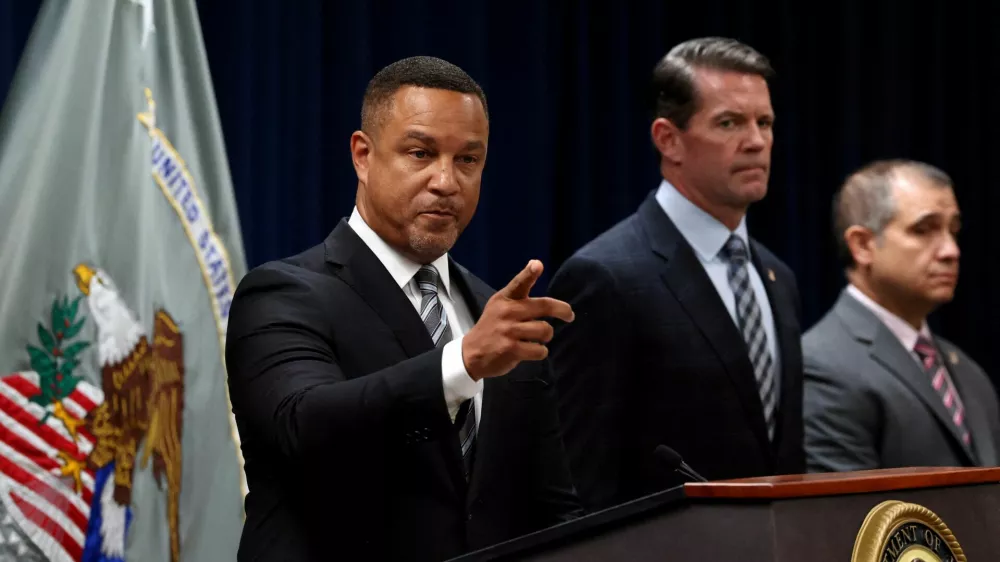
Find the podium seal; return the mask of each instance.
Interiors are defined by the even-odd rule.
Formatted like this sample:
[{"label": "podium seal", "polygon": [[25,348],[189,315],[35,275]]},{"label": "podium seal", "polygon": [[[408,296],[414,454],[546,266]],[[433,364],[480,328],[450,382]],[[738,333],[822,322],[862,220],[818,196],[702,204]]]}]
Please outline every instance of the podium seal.
[{"label": "podium seal", "polygon": [[869,512],[860,529],[855,542],[851,562],[967,562],[962,549],[951,530],[934,512],[920,505],[891,500],[879,504]]}]

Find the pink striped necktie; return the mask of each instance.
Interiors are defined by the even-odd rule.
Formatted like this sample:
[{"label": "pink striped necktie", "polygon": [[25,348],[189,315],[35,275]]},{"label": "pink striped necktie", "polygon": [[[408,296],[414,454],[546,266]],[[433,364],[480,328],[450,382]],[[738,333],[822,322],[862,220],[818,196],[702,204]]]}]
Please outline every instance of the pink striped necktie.
[{"label": "pink striped necktie", "polygon": [[965,445],[971,446],[971,436],[965,424],[965,409],[951,378],[943,364],[938,357],[937,349],[927,338],[920,335],[913,349],[921,359],[925,371],[931,378],[932,387],[938,394],[951,417],[951,421],[957,428]]}]

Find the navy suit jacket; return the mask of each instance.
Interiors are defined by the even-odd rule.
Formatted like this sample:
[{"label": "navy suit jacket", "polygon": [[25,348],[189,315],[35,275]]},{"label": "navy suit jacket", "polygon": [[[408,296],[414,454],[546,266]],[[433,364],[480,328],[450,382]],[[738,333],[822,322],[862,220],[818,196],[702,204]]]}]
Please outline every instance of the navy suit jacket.
[{"label": "navy suit jacket", "polygon": [[578,491],[587,508],[604,508],[681,482],[656,462],[653,452],[660,443],[675,449],[695,470],[711,480],[805,472],[802,409],[802,369],[798,293],[793,272],[762,245],[751,239],[752,260],[765,284],[775,321],[781,360],[780,396],[775,441],[770,443],[752,365],[743,339],[697,256],[651,193],[638,211],[576,252],[557,272],[550,285],[549,296],[570,302],[576,314],[575,322],[558,325],[551,349],[565,442]]}]

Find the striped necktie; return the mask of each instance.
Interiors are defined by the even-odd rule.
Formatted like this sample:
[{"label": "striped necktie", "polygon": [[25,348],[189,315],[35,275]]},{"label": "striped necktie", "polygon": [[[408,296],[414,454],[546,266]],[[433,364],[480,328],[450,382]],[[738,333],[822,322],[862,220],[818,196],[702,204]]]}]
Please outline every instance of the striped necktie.
[{"label": "striped necktie", "polygon": [[941,399],[965,445],[971,447],[972,445],[971,435],[964,423],[965,419],[965,412],[964,405],[947,370],[939,360],[937,350],[931,341],[924,336],[920,335],[913,349],[921,359],[925,371],[931,378],[931,384]]},{"label": "striped necktie", "polygon": [[[447,316],[439,297],[438,289],[440,281],[439,273],[433,265],[423,265],[414,276],[422,296],[420,311],[420,316],[436,348],[441,348],[452,339],[452,333]],[[468,481],[471,470],[477,427],[477,423],[474,400],[470,399],[462,403],[459,408],[455,423],[459,428],[458,436],[461,447],[465,477]]]},{"label": "striped necktie", "polygon": [[766,332],[763,327],[761,311],[750,283],[748,267],[748,256],[744,241],[735,235],[731,235],[720,252],[721,257],[728,262],[727,276],[729,284],[734,294],[739,328],[748,349],[749,357],[753,367],[764,414],[769,439],[773,440],[775,431],[775,416],[778,401],[773,359],[769,351]]}]

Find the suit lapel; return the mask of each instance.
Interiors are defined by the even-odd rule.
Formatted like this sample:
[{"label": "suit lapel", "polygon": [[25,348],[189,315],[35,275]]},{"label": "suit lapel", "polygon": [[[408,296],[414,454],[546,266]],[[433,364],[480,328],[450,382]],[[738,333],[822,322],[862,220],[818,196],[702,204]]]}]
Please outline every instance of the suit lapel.
[{"label": "suit lapel", "polygon": [[[409,358],[433,350],[433,342],[419,316],[409,300],[379,260],[343,219],[325,241],[327,261],[334,266],[333,273],[351,287],[379,316],[391,330]],[[476,455],[470,484],[466,483],[463,473],[461,449],[455,428],[454,438],[443,438],[441,445],[447,471],[457,490],[464,490],[477,482],[478,467],[484,465],[483,459],[489,455],[489,439],[483,439],[491,430],[490,415],[497,393],[490,390],[504,381],[487,380],[484,385],[482,415],[477,432]],[[484,307],[491,295],[485,293],[483,288],[472,282],[470,274],[449,258],[451,286],[458,289],[452,298],[464,298],[474,322],[478,321]]]},{"label": "suit lapel", "polygon": [[[433,349],[433,341],[413,305],[378,258],[346,222],[342,220],[325,241],[326,258],[332,267],[332,272],[354,290],[375,312],[390,329],[408,357],[414,357]],[[443,477],[453,482],[456,493],[460,496],[465,487],[460,450],[456,430],[453,439],[445,438],[441,442],[442,455],[430,461],[438,464]]]},{"label": "suit lapel", "polygon": [[879,322],[879,328],[871,348],[872,357],[905,383],[924,403],[960,446],[970,462],[974,460],[970,452],[964,444],[941,398],[933,388],[930,381],[930,376],[924,372],[895,336],[883,325]]},{"label": "suit lapel", "polygon": [[763,260],[755,242],[751,242],[753,263],[764,285],[774,320],[776,335],[776,350],[780,357],[781,372],[777,374],[780,378],[778,407],[775,438],[772,445],[776,451],[782,441],[783,417],[786,413],[793,410],[791,401],[795,399],[796,393],[792,391],[798,382],[794,379],[802,374],[791,371],[797,362],[793,361],[792,350],[800,345],[799,335],[800,331],[797,324],[797,314],[794,305],[788,297],[788,287],[784,286],[785,280],[778,278],[774,272],[774,264],[767,263]]},{"label": "suit lapel", "polygon": [[334,265],[333,273],[345,282],[372,308],[391,330],[409,358],[433,349],[433,341],[412,304],[380,261],[343,219],[325,241],[327,261]]},{"label": "suit lapel", "polygon": [[771,450],[755,376],[746,350],[746,345],[707,273],[693,251],[653,197],[649,196],[640,207],[639,212],[653,252],[663,258],[660,270],[661,277],[678,302],[705,337],[710,347],[714,350],[736,390],[750,426],[764,451]]},{"label": "suit lapel", "polygon": [[992,433],[988,422],[986,413],[970,387],[966,382],[970,365],[962,362],[958,350],[937,338],[939,352],[943,362],[956,386],[960,397],[965,408],[965,423],[972,437],[973,446],[969,453],[983,466],[991,466],[996,464],[996,452]]},{"label": "suit lapel", "polygon": [[870,343],[869,352],[871,357],[906,385],[924,404],[951,436],[964,454],[967,462],[974,463],[974,458],[969,448],[965,446],[941,398],[933,388],[930,377],[904,347],[893,333],[871,312],[862,304],[845,292],[837,303],[839,315],[858,340]]}]

